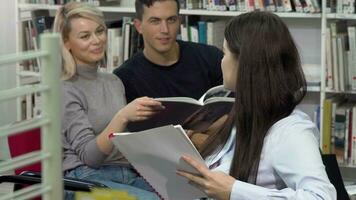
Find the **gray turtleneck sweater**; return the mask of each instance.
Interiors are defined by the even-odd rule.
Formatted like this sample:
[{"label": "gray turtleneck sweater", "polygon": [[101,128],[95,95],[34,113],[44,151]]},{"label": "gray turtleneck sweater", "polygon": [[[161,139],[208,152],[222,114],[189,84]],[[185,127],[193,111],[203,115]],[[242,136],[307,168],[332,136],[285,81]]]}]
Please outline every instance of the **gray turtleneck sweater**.
[{"label": "gray turtleneck sweater", "polygon": [[115,164],[128,165],[127,160],[115,148],[110,155],[103,154],[99,149],[96,142],[96,136],[102,132],[117,112],[126,105],[125,94],[123,83],[113,74],[97,72],[97,66],[77,66],[77,74],[70,79],[62,82],[62,127],[63,157],[63,171],[70,170],[82,165],[86,165],[95,168],[102,166],[100,165]]}]

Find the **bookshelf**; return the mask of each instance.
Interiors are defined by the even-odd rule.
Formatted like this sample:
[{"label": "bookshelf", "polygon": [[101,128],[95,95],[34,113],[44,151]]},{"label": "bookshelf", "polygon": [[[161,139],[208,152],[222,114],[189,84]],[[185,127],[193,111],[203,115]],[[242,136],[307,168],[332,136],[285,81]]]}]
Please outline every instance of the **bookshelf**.
[{"label": "bookshelf", "polygon": [[[326,13],[326,0],[322,0],[322,12],[318,13],[288,12],[276,12],[286,23],[290,29],[293,36],[296,40],[297,45],[301,53],[302,61],[303,64],[312,64],[319,67],[317,71],[320,86],[308,86],[308,93],[304,102],[306,104],[305,108],[312,119],[317,106],[320,106],[320,116],[323,116],[323,101],[329,96],[333,94],[339,94],[356,95],[356,91],[342,91],[330,90],[326,88],[326,82],[324,77],[326,77],[326,58],[327,56],[325,51],[326,45],[325,39],[326,35],[326,29],[330,21],[344,19],[342,20],[356,21],[356,14],[348,14]],[[181,9],[180,14],[184,16],[186,20],[190,16],[202,16],[202,18],[212,19],[221,19],[226,20],[230,17],[238,15],[244,12],[234,11],[206,10],[200,9]],[[118,6],[99,6],[99,9],[111,16],[123,16],[127,15],[132,16],[135,12],[134,7],[127,7],[126,5],[122,7]],[[19,15],[33,10],[44,9],[53,12],[59,8],[59,5],[38,4],[22,3],[18,3],[17,8]],[[348,171],[356,172],[355,165],[340,165]],[[321,136],[321,142],[323,137],[323,123],[321,118],[320,122]]]},{"label": "bookshelf", "polygon": [[[238,15],[242,13],[243,12],[233,11],[215,11],[211,10],[193,9],[181,9],[180,12],[181,15],[193,15],[210,16],[214,16],[229,17]],[[19,3],[18,7],[21,11],[25,11],[41,9],[51,10],[55,11],[56,10],[61,6],[59,5],[36,4],[23,3]],[[307,13],[285,12],[276,12],[277,15],[284,18],[321,18],[321,14],[319,13]],[[99,9],[104,12],[121,13],[129,13],[134,14],[136,10],[132,7],[116,7],[104,6],[100,6]]]},{"label": "bookshelf", "polygon": [[[320,138],[322,151],[336,153],[343,178],[346,181],[356,182],[356,164],[351,160],[356,159],[356,140],[355,136],[356,128],[353,117],[356,110],[352,109],[356,104],[356,90],[351,89],[352,78],[348,80],[348,76],[352,75],[352,69],[356,67],[351,62],[349,56],[353,54],[350,49],[346,50],[346,46],[338,44],[341,43],[347,44],[351,47],[352,40],[348,37],[344,40],[344,36],[338,35],[337,28],[333,32],[332,23],[336,24],[340,21],[347,21],[347,26],[355,25],[356,19],[355,9],[349,13],[348,8],[345,4],[339,9],[340,6],[337,2],[335,12],[331,13],[326,1],[322,1],[321,26],[321,73],[320,108],[320,130],[321,134]],[[345,124],[340,123],[340,112],[345,114]],[[334,98],[342,97],[350,102],[339,102]],[[331,100],[332,109],[330,111],[330,106],[326,104],[326,100]],[[339,72],[341,68],[344,78],[339,74],[335,74],[335,70]],[[344,144],[340,145],[340,137]],[[343,34],[351,33],[347,30]],[[343,133],[342,126],[346,127]],[[340,64],[340,60],[346,61]],[[331,137],[330,142],[326,139]],[[342,83],[346,85],[341,87]],[[335,53],[333,48],[336,48]]]}]

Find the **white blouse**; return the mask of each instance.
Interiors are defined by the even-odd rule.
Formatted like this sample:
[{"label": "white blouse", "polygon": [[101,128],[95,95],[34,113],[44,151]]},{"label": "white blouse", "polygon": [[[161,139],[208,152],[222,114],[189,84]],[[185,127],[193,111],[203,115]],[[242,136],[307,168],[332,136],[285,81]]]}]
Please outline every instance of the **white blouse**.
[{"label": "white blouse", "polygon": [[[236,180],[233,186],[230,196],[230,200],[268,200],[272,199],[275,200],[280,199],[307,200],[311,199],[336,200],[336,191],[334,187],[330,182],[328,178],[320,155],[318,139],[319,133],[313,122],[309,118],[306,114],[296,109],[287,117],[280,120],[273,125],[268,132],[265,138],[260,161],[257,178],[256,185]],[[236,130],[233,129],[227,142],[221,150],[207,157],[206,162],[208,166],[219,164],[213,171],[217,170],[229,173],[236,141]]]}]

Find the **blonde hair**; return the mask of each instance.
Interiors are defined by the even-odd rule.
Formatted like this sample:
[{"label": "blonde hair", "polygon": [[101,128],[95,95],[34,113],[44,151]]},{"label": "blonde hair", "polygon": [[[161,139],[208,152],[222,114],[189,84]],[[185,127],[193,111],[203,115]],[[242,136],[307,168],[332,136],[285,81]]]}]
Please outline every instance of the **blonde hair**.
[{"label": "blonde hair", "polygon": [[[62,72],[61,76],[62,80],[67,80],[74,76],[76,72],[76,64],[74,58],[69,50],[64,46],[64,42],[68,39],[71,28],[71,20],[78,18],[84,18],[92,20],[106,28],[105,22],[104,21],[104,17],[102,12],[94,6],[86,3],[71,2],[64,5],[58,9],[55,18],[53,28],[53,32],[57,32],[61,35],[60,39],[60,43],[62,55]],[[105,63],[104,58],[101,62],[101,64]]]}]

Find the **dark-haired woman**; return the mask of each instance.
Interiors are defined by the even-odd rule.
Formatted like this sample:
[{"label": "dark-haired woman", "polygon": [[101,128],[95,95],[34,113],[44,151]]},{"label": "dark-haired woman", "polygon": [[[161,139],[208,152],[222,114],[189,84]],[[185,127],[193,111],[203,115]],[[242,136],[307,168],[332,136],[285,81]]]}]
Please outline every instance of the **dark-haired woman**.
[{"label": "dark-haired woman", "polygon": [[284,199],[312,200],[323,199],[336,199],[336,193],[335,189],[328,179],[319,151],[319,145],[318,140],[319,132],[307,115],[296,108],[306,94],[306,82],[302,71],[299,54],[295,44],[287,27],[277,15],[267,12],[260,12],[256,11],[240,15],[230,20],[225,30],[224,55],[222,66],[224,85],[227,89],[235,91],[235,105],[224,125],[207,139],[201,149],[201,153],[206,160],[207,166],[184,154],[182,158],[200,172],[200,176],[180,171],[176,173],[189,179],[191,183],[203,191],[211,198],[222,200],[229,199],[233,200]]}]

